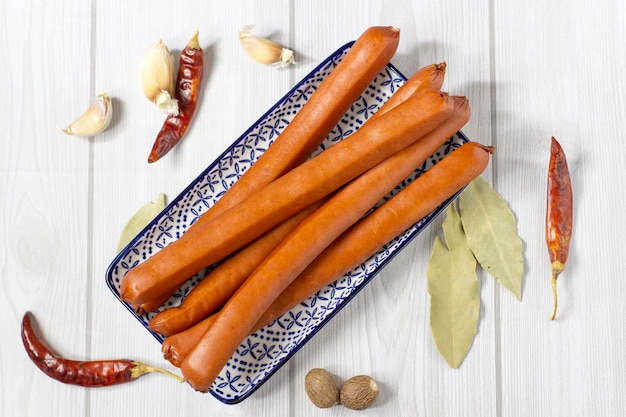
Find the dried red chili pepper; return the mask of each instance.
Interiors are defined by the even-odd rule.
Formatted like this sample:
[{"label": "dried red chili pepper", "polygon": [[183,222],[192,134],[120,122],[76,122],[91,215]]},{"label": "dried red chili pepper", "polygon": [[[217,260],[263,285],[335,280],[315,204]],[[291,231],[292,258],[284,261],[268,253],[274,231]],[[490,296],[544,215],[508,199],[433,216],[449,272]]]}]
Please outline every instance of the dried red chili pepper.
[{"label": "dried red chili pepper", "polygon": [[198,95],[200,90],[204,67],[203,52],[198,40],[198,31],[196,31],[191,39],[181,53],[179,63],[175,93],[175,97],[178,101],[179,110],[178,114],[168,116],[158,134],[148,159],[149,164],[155,162],[169,152],[181,139],[188,127],[191,121],[197,107]]},{"label": "dried red chili pepper", "polygon": [[566,262],[568,258],[573,218],[573,199],[570,175],[566,158],[564,151],[556,139],[552,136],[550,157],[548,171],[546,221],[546,237],[552,273],[552,286],[554,301],[554,308],[550,320],[555,320],[557,309],[557,292],[556,285],[558,277],[564,269]]},{"label": "dried red chili pepper", "polygon": [[149,366],[141,362],[123,359],[119,360],[91,361],[76,361],[63,358],[55,354],[41,339],[38,333],[33,326],[33,316],[30,312],[26,312],[23,317],[21,334],[23,343],[28,355],[38,368],[51,378],[64,383],[88,387],[101,387],[119,384],[133,381],[147,373],[154,372],[162,373],[177,379],[180,383],[185,380],[181,377],[165,370]]}]

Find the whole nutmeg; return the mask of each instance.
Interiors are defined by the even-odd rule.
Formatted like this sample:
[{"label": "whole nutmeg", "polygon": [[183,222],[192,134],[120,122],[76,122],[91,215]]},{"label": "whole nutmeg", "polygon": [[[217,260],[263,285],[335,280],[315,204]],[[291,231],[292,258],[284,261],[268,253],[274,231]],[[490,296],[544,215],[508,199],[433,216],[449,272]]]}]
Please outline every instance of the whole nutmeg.
[{"label": "whole nutmeg", "polygon": [[339,403],[339,387],[333,375],[325,369],[317,368],[313,368],[305,375],[305,389],[309,398],[314,405],[320,408],[329,408]]},{"label": "whole nutmeg", "polygon": [[365,375],[357,375],[345,381],[340,390],[340,403],[347,408],[355,410],[362,410],[371,406],[377,399],[379,392],[378,385],[372,377]]}]

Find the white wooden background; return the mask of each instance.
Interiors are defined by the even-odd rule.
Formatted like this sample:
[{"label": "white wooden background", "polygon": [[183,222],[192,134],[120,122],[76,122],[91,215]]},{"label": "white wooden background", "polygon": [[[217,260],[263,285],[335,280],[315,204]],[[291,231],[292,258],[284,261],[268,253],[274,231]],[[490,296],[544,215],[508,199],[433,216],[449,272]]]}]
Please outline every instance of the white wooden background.
[{"label": "white wooden background", "polygon": [[[437,1],[414,0],[288,1],[190,0],[185,2],[105,0],[0,0],[0,271],[1,277],[0,416],[319,416],[355,414],[343,408],[318,410],[307,400],[302,378],[311,367],[325,367],[342,379],[362,372],[373,375],[381,385],[381,395],[374,408],[360,413],[372,416],[589,416],[620,417],[626,415],[626,280],[623,276],[625,160],[623,133],[626,128],[626,9],[623,0],[513,0]],[[49,343],[66,356],[83,359],[130,357],[167,368],[157,343],[114,298],[105,285],[104,272],[113,258],[121,229],[136,210],[162,192],[172,199],[236,138],[324,57],[371,25],[399,26],[402,38],[394,63],[406,76],[424,65],[445,60],[449,67],[444,90],[470,97],[474,115],[464,131],[473,139],[498,148],[485,176],[510,204],[518,220],[526,265],[521,303],[487,277],[481,276],[481,313],[478,335],[466,360],[458,370],[449,369],[434,347],[429,328],[425,271],[434,235],[438,234],[441,218],[419,237],[346,308],[253,396],[238,405],[227,405],[162,376],[149,375],[131,384],[90,390],[58,383],[39,372],[26,357],[19,335],[20,318],[27,309],[35,314]],[[141,95],[137,72],[141,56],[161,37],[177,54],[197,27],[206,55],[205,83],[198,112],[185,140],[163,160],[150,166],[145,161],[162,118]],[[557,322],[547,321],[552,306],[548,259],[544,239],[545,180],[550,135],[558,137],[569,158],[575,196],[575,220],[570,261],[559,282],[560,308]],[[253,22],[257,32],[296,49],[298,64],[283,72],[257,65],[242,53],[237,40],[238,29]],[[104,91],[114,98],[115,114],[109,131],[88,140],[64,136],[55,126],[65,126],[86,109],[92,96]]]}]

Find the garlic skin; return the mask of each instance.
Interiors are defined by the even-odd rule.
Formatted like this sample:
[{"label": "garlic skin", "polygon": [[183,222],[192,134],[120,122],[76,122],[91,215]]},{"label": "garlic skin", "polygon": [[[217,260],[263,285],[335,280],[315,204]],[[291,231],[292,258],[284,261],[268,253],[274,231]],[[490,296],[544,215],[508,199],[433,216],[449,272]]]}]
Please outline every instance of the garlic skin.
[{"label": "garlic skin", "polygon": [[283,68],[295,63],[294,55],[293,51],[267,39],[256,36],[250,32],[254,25],[250,25],[243,28],[239,33],[239,40],[244,50],[252,59],[261,64],[273,66],[279,68]]},{"label": "garlic skin", "polygon": [[94,98],[89,108],[77,119],[69,125],[66,129],[61,129],[67,134],[73,136],[85,137],[94,136],[104,131],[110,124],[112,117],[112,105],[110,97],[106,93],[102,93]]},{"label": "garlic skin", "polygon": [[162,40],[160,40],[151,47],[141,61],[140,70],[140,79],[144,95],[162,112],[169,115],[177,115],[179,110],[177,99],[173,98],[175,86],[174,79],[174,59],[166,45]]}]

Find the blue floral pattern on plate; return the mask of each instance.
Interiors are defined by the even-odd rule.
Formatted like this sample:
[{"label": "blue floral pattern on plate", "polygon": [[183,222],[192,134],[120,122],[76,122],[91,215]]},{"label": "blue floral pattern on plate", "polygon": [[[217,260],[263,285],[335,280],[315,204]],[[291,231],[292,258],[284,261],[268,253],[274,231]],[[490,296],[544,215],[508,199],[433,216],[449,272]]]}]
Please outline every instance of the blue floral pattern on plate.
[{"label": "blue floral pattern on plate", "polygon": [[[245,172],[282,131],[315,90],[319,84],[336,66],[351,47],[352,41],[337,50],[320,64],[255,123],[204,171],[119,253],[107,269],[106,282],[113,294],[120,299],[120,281],[129,270],[178,238]],[[445,203],[381,249],[364,263],[243,341],[210,389],[211,394],[224,403],[234,404],[242,401],[255,391],[356,295],[363,287],[440,213],[457,196],[453,196]],[[355,131],[407,80],[393,65],[389,64],[372,82],[366,90],[355,102],[314,154],[318,153]],[[469,140],[462,132],[458,132],[386,198],[392,196],[447,154]],[[188,292],[205,276],[208,268],[191,277],[157,312],[138,316],[130,306],[120,300],[129,312],[137,318],[147,331],[150,319],[164,308],[178,305]],[[151,332],[160,343],[164,337]]]}]

